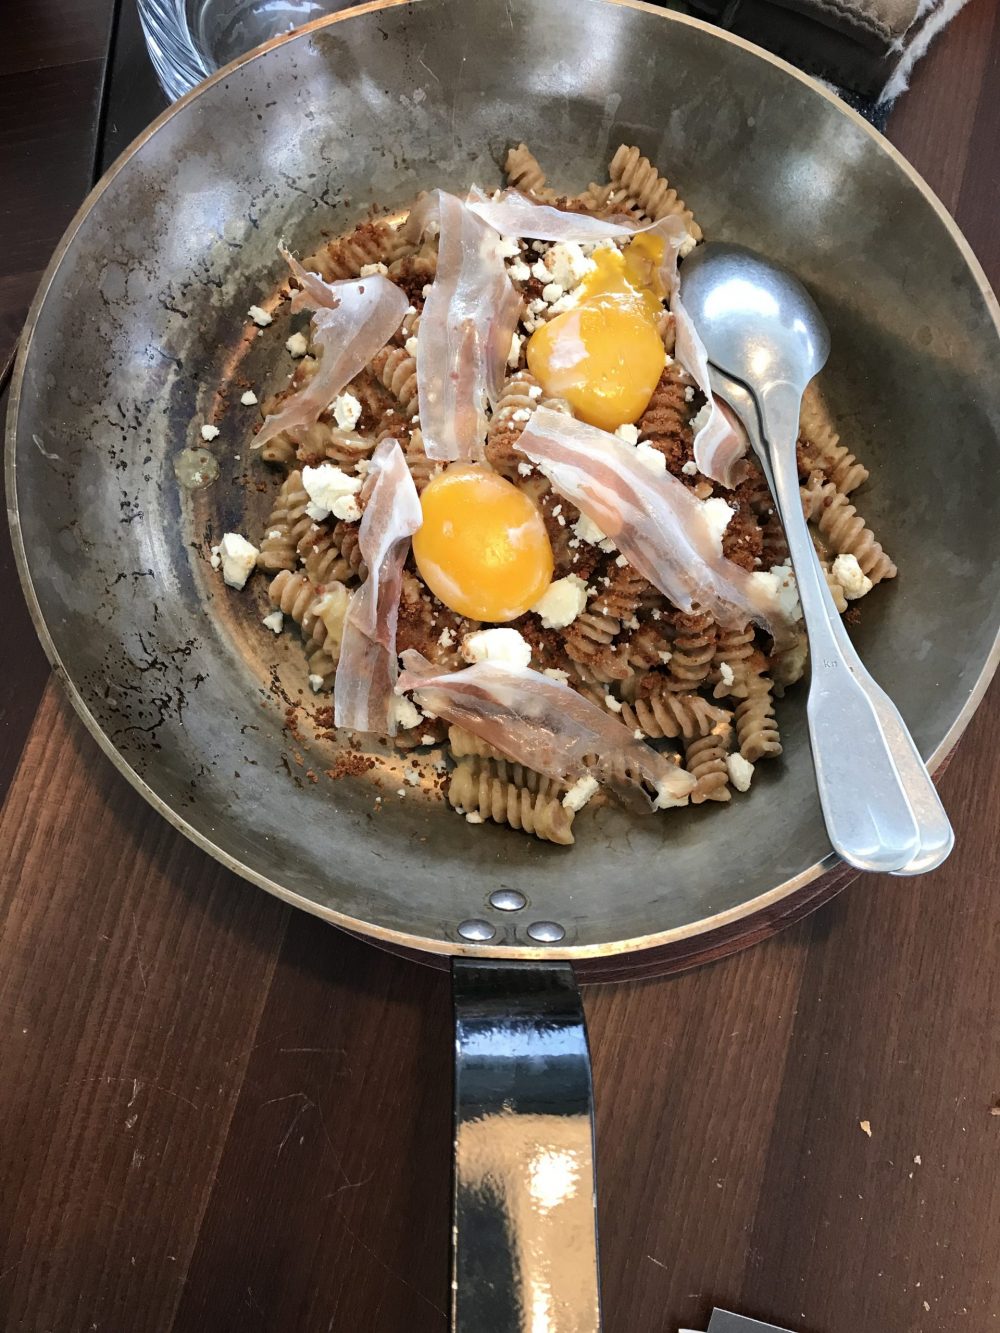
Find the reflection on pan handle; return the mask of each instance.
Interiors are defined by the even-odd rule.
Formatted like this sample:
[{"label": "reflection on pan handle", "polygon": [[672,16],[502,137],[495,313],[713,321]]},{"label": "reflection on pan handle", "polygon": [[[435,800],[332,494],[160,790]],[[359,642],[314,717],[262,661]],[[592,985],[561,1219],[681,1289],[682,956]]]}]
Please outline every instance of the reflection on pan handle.
[{"label": "reflection on pan handle", "polygon": [[455,1018],[455,1167],[453,1201],[452,1333],[600,1333],[595,1197],[592,1082],[584,1015],[571,966],[565,963],[516,963],[458,958],[453,963]]}]

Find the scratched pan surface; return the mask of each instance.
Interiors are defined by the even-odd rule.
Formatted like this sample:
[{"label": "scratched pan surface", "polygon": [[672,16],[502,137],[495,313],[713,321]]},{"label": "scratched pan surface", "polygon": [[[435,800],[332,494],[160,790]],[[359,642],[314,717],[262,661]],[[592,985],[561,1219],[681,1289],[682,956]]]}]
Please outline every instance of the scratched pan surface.
[{"label": "scratched pan surface", "polygon": [[[246,447],[252,410],[237,405],[244,380],[261,391],[282,369],[285,325],[244,341],[246,307],[272,296],[285,275],[275,247],[282,236],[303,253],[374,205],[403,207],[421,187],[495,183],[505,146],[523,137],[569,190],[600,176],[617,143],[634,141],[676,180],[710,235],[755,245],[794,268],[811,286],[832,327],[834,353],[823,385],[846,433],[874,473],[859,502],[903,572],[866,601],[856,639],[878,679],[894,694],[925,755],[935,763],[964,727],[992,669],[1000,610],[1000,501],[996,481],[1000,378],[995,303],[965,242],[909,168],[861,121],[788,67],[712,30],[658,11],[594,0],[423,0],[369,8],[286,39],[219,75],[163,117],[97,187],[68,232],[32,311],[11,402],[7,476],[22,575],[40,633],[80,712],[111,757],[157,809],[208,850],[257,883],[327,918],[389,941],[444,952],[468,951],[456,928],[470,916],[490,921],[497,934],[480,952],[537,953],[526,927],[549,919],[566,931],[549,955],[581,957],[680,939],[770,907],[831,864],[807,752],[802,693],[781,705],[785,758],[760,772],[747,799],[643,821],[608,806],[578,816],[575,848],[553,848],[494,826],[469,827],[428,790],[397,797],[399,761],[379,756],[368,778],[328,780],[337,752],[302,717],[299,739],[285,730],[286,699],[313,707],[299,645],[262,629],[263,582],[241,596],[226,592],[207,562],[207,540],[230,528],[259,533],[269,496],[256,492]],[[174,463],[223,390],[229,396],[213,451],[222,469],[215,484],[191,494],[175,478]],[[495,889],[520,889],[529,907],[507,916],[486,904]]]}]

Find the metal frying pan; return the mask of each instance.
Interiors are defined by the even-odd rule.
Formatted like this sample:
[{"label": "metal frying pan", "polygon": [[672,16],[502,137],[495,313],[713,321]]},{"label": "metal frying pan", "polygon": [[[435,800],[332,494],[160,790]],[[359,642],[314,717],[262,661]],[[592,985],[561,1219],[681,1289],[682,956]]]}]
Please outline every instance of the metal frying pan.
[{"label": "metal frying pan", "polygon": [[[285,727],[288,701],[313,707],[300,650],[263,630],[255,594],[231,595],[207,564],[209,538],[260,524],[269,498],[232,481],[247,468],[249,415],[231,389],[242,377],[261,392],[274,382],[277,338],[243,339],[244,313],[283,281],[277,238],[304,252],[372,206],[405,206],[421,187],[494,183],[504,147],[523,137],[567,188],[594,179],[619,141],[636,142],[677,180],[708,234],[752,245],[781,260],[808,282],[832,329],[834,353],[823,381],[827,397],[873,472],[863,510],[900,565],[900,580],[868,598],[855,636],[868,666],[896,699],[926,759],[934,766],[960,736],[996,665],[1000,601],[1000,496],[995,483],[1000,396],[996,301],[960,233],[908,165],[858,117],[789,66],[713,29],[640,5],[587,0],[422,0],[369,6],[284,39],[226,69],[165,114],[96,187],[66,234],[31,310],[13,387],[7,439],[8,493],[20,572],[40,636],[79,713],[107,754],[156,809],[210,853],[260,886],[330,921],[389,943],[477,961],[457,967],[460,1028],[459,1129],[457,1328],[512,1328],[529,1290],[550,1292],[553,1331],[596,1327],[591,1214],[557,1225],[581,1199],[589,1210],[589,1075],[570,969],[557,964],[691,937],[772,907],[832,864],[810,767],[802,698],[788,697],[781,710],[786,755],[730,808],[640,822],[609,806],[582,817],[572,851],[458,820],[431,790],[398,796],[398,761],[379,755],[371,775],[327,781],[338,755],[300,713],[295,737]],[[223,392],[229,394],[218,441],[219,481],[193,492],[178,483],[173,466]],[[574,1255],[591,1277],[551,1278],[533,1268],[534,1241],[514,1245],[500,1273],[478,1267],[535,1219],[543,1243]],[[462,1244],[472,1225],[492,1243]]]}]

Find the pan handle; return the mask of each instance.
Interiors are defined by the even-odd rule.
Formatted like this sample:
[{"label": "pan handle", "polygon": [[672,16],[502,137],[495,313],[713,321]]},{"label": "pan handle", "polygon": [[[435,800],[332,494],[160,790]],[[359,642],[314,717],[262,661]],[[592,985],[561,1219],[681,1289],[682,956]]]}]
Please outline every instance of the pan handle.
[{"label": "pan handle", "polygon": [[571,965],[564,963],[514,963],[459,958],[452,963],[455,1019],[454,1163],[452,1282],[452,1331],[460,1333],[600,1333],[591,1068],[583,1010]]}]

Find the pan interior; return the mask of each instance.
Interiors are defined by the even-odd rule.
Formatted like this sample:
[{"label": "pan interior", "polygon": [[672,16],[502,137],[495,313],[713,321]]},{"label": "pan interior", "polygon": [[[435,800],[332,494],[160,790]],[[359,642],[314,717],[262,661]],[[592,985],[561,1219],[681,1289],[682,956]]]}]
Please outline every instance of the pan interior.
[{"label": "pan interior", "polygon": [[[574,190],[601,175],[616,145],[633,141],[675,181],[710,236],[753,245],[793,268],[810,286],[832,329],[833,355],[821,383],[846,436],[873,472],[857,501],[902,572],[866,600],[854,637],[876,677],[893,694],[927,757],[940,745],[973,694],[990,658],[1000,611],[1000,502],[995,484],[1000,370],[991,304],[952,231],[923,191],[865,127],[783,67],[701,26],[659,13],[595,0],[426,0],[367,11],[295,36],[214,80],[171,114],[99,189],[48,281],[14,395],[9,448],[26,575],[51,652],[105,740],[176,820],[237,869],[317,911],[425,948],[463,948],[457,925],[468,917],[489,919],[503,948],[534,948],[526,927],[542,918],[564,927],[560,951],[596,952],[649,936],[696,931],[811,872],[829,853],[810,766],[801,689],[780,705],[785,757],[759,769],[751,794],[723,809],[694,809],[643,821],[606,806],[578,817],[575,848],[555,848],[489,825],[472,828],[446,809],[438,793],[401,788],[399,759],[378,757],[373,775],[330,779],[337,748],[285,723],[288,703],[312,703],[299,646],[263,629],[264,587],[231,595],[207,564],[208,545],[227,529],[259,532],[269,496],[257,495],[247,446],[251,414],[232,389],[244,378],[262,392],[283,357],[278,337],[242,338],[249,304],[265,304],[285,277],[275,246],[281,236],[302,253],[377,207],[404,207],[421,188],[495,184],[509,143],[527,140],[558,185]],[[176,482],[175,462],[223,391],[228,395],[216,443],[220,480],[192,494]],[[505,915],[486,902],[495,889],[520,890],[529,906]]]}]

